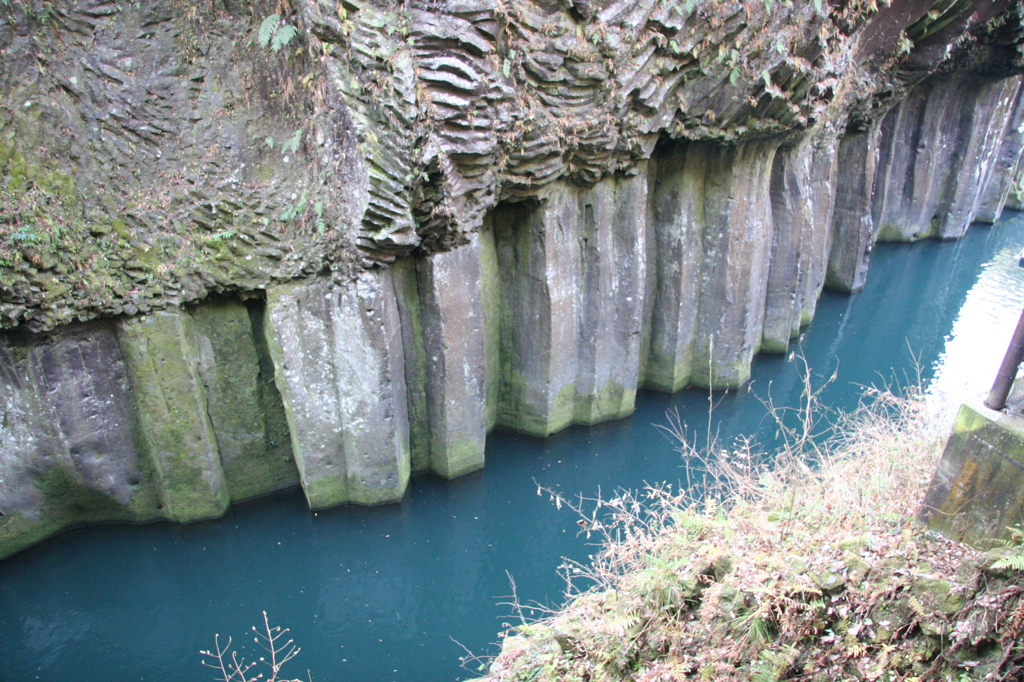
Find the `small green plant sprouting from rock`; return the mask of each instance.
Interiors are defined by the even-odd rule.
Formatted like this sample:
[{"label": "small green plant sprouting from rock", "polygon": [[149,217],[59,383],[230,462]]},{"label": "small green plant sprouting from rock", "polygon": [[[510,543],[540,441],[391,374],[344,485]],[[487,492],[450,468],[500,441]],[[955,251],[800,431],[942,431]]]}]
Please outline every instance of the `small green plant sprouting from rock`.
[{"label": "small green plant sprouting from rock", "polygon": [[993,563],[992,568],[998,570],[1003,570],[1007,569],[1024,572],[1024,530],[1020,527],[1007,528],[1011,534],[1012,541],[1003,541],[1004,546],[1012,548],[1012,552],[1007,554]]},{"label": "small green plant sprouting from rock", "polygon": [[324,205],[322,201],[318,201],[314,204],[315,224],[316,230],[318,234],[323,234],[326,230],[326,223],[324,217]]},{"label": "small green plant sprouting from rock", "polygon": [[897,40],[897,55],[905,55],[910,54],[914,46],[914,42],[908,37],[904,31],[901,31]]},{"label": "small green plant sprouting from rock", "polygon": [[301,128],[296,130],[290,138],[284,142],[281,148],[281,152],[285,155],[297,152],[301,143],[303,134],[303,130]]},{"label": "small green plant sprouting from rock", "polygon": [[293,220],[298,216],[304,213],[306,209],[308,201],[308,191],[304,190],[299,198],[297,203],[286,206],[280,217],[281,222],[289,222]]},{"label": "small green plant sprouting from rock", "polygon": [[278,52],[290,42],[298,34],[298,29],[294,25],[281,21],[280,15],[276,14],[271,14],[262,21],[259,28],[257,37],[259,45],[265,48],[269,46],[274,52]]},{"label": "small green plant sprouting from rock", "polygon": [[213,242],[225,241],[236,236],[237,232],[233,229],[227,229],[220,232],[215,233],[206,237],[206,241]]},{"label": "small green plant sprouting from rock", "polygon": [[23,225],[18,227],[11,233],[10,238],[18,242],[29,244],[40,241],[40,237],[33,225]]},{"label": "small green plant sprouting from rock", "polygon": [[518,57],[518,52],[514,49],[510,49],[506,59],[502,63],[502,73],[507,78],[511,77],[512,70],[515,62]]}]

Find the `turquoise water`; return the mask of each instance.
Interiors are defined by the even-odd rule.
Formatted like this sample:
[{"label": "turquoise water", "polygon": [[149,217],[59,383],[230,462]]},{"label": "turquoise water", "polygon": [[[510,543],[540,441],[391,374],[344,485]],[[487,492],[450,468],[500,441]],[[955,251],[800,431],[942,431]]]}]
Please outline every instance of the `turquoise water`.
[{"label": "turquoise water", "polygon": [[[677,409],[698,437],[707,431],[708,393],[695,390],[672,395],[642,393],[632,418],[588,428],[572,428],[546,440],[495,432],[488,440],[486,470],[453,482],[417,477],[404,504],[382,508],[343,508],[311,515],[299,493],[282,494],[237,507],[221,520],[182,527],[168,524],[93,527],[66,534],[0,563],[0,680],[126,680],[214,680],[215,674],[200,665],[199,650],[212,647],[214,634],[232,635],[254,654],[250,630],[267,610],[273,624],[286,626],[303,650],[284,672],[322,682],[444,681],[472,678],[474,671],[459,668],[464,646],[475,654],[494,654],[501,624],[515,622],[507,605],[513,577],[520,601],[558,605],[564,587],[555,571],[562,557],[583,559],[595,550],[576,534],[576,516],[537,495],[537,484],[572,494],[641,487],[645,481],[679,481],[683,475],[679,454],[657,425],[667,423],[666,410]],[[817,378],[837,374],[822,396],[832,407],[855,407],[863,385],[911,381],[919,373],[947,400],[988,388],[1022,304],[1024,273],[1013,256],[1024,244],[1024,214],[1014,214],[993,228],[976,227],[960,242],[878,246],[865,290],[854,296],[826,293],[798,346]],[[711,429],[726,439],[742,434],[771,438],[773,430],[757,397],[770,394],[777,403],[794,404],[802,388],[797,363],[786,356],[763,356],[755,362],[751,389],[717,396]]]}]

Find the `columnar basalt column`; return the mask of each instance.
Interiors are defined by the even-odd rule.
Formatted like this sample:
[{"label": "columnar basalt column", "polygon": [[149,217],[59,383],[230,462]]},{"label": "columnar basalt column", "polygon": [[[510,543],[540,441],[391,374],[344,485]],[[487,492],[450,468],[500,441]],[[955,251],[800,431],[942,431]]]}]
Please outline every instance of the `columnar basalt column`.
[{"label": "columnar basalt column", "polygon": [[929,236],[938,200],[938,188],[949,162],[948,138],[960,129],[957,119],[958,98],[951,89],[929,83],[916,87],[906,99],[894,107],[881,121],[875,162],[876,166],[873,187],[869,192],[872,198],[872,217],[877,238],[889,241],[906,241]]},{"label": "columnar basalt column", "polygon": [[501,374],[497,423],[530,433],[546,435],[573,423],[591,423],[625,416],[633,411],[642,351],[646,273],[647,174],[643,166],[631,175],[608,177],[585,189],[559,182],[545,189],[537,204],[502,204],[492,215],[500,293],[499,301]]},{"label": "columnar basalt column", "polygon": [[803,289],[802,308],[799,313],[799,326],[805,326],[811,322],[826,279],[830,254],[838,168],[839,138],[833,138],[814,146],[810,167],[809,188],[806,192],[810,211],[803,216],[811,221],[803,223],[810,234],[801,249],[806,258],[806,265],[799,273]]},{"label": "columnar basalt column", "polygon": [[297,472],[291,452],[281,399],[273,382],[273,371],[268,358],[263,359],[266,366],[262,368],[258,348],[264,340],[255,338],[249,307],[235,299],[215,299],[191,309],[198,350],[198,371],[205,391],[206,409],[215,433],[225,480],[232,501],[243,500],[299,484]]},{"label": "columnar basalt column", "polygon": [[717,145],[700,145],[710,157],[704,187],[704,266],[700,286],[702,291],[694,350],[692,383],[717,388],[740,386],[749,379],[751,363],[761,338],[772,233],[772,221],[770,199],[770,176],[778,141],[764,141],[723,148]]},{"label": "columnar basalt column", "polygon": [[430,451],[431,441],[427,399],[427,373],[426,354],[423,341],[423,308],[420,298],[416,258],[407,257],[397,259],[390,269],[399,313],[403,350],[407,413],[409,437],[410,466],[412,474],[430,471]]},{"label": "columnar basalt column", "polygon": [[573,423],[575,408],[579,308],[578,285],[581,267],[578,210],[575,190],[566,184],[557,183],[544,190],[539,203],[499,204],[492,217],[501,287],[500,304],[500,354],[501,368],[497,422],[501,425],[535,435],[546,436]]},{"label": "columnar basalt column", "polygon": [[876,124],[866,129],[850,130],[840,139],[831,230],[831,244],[825,281],[826,285],[847,292],[859,291],[864,285],[870,254],[874,244],[875,226],[872,216],[872,188],[875,182],[877,145],[880,131]]},{"label": "columnar basalt column", "polygon": [[788,349],[789,340],[812,318],[824,280],[830,243],[830,231],[832,219],[838,140],[820,140],[806,139],[794,147],[783,149],[776,154],[771,183],[772,220],[774,226],[767,287],[761,351],[783,352]]},{"label": "columnar basalt column", "polygon": [[398,310],[389,270],[364,271],[355,281],[338,284],[327,278],[316,278],[269,289],[266,316],[268,341],[291,432],[292,447],[309,505],[315,509],[344,503],[377,504],[400,501],[406,489],[410,470],[403,350]]},{"label": "columnar basalt column", "polygon": [[640,363],[646,275],[646,210],[648,189],[646,168],[641,166],[633,176],[610,177],[579,193],[577,201],[581,241],[579,328],[576,390],[574,422],[587,424],[626,416],[634,410]]},{"label": "columnar basalt column", "polygon": [[[39,390],[34,378],[37,374],[34,365],[36,359],[29,346],[10,342],[6,337],[0,340],[0,412],[3,416],[0,431],[0,509],[3,513],[5,530],[12,522],[8,519],[20,516],[37,517],[43,502],[43,491],[33,483],[33,469],[43,474],[57,464],[56,437],[43,398],[45,392]],[[130,430],[133,416],[130,403],[126,406],[118,400],[115,405],[122,407],[123,425]],[[131,444],[131,430],[127,434],[127,442]],[[119,368],[124,372],[123,361]],[[116,430],[109,430],[112,436]]]},{"label": "columnar basalt column", "polygon": [[939,201],[932,219],[932,234],[942,239],[955,239],[963,236],[975,218],[1005,135],[1007,122],[1012,112],[1017,88],[1017,78],[995,81],[982,81],[972,94],[974,99],[966,98],[961,103],[960,138],[947,142],[953,152],[939,196]]},{"label": "columnar basalt column", "polygon": [[1012,79],[1016,84],[1016,90],[1003,133],[982,194],[979,198],[977,210],[973,219],[979,222],[992,223],[999,219],[1021,167],[1021,159],[1024,152],[1024,82],[1020,77]]},{"label": "columnar basalt column", "polygon": [[246,304],[219,298],[188,309],[175,308],[132,319],[73,326],[43,335],[13,334],[0,336],[0,498],[0,554],[82,522],[171,520],[185,522],[221,516],[230,500],[244,499],[294,485],[299,481],[290,454],[285,416],[275,389],[266,385],[274,372],[264,356]]},{"label": "columnar basalt column", "polygon": [[493,226],[493,213],[489,212],[484,218],[483,225],[477,236],[479,244],[481,279],[480,285],[484,324],[486,405],[486,422],[488,432],[496,425],[499,409],[499,397],[501,390],[501,350],[502,286],[499,272],[498,255]]},{"label": "columnar basalt column", "polygon": [[137,436],[135,398],[122,351],[112,323],[93,323],[45,335],[17,334],[0,336],[0,510],[0,557],[72,525],[90,521],[148,521],[162,516],[150,464],[140,457],[135,441]]},{"label": "columnar basalt column", "polygon": [[207,395],[199,373],[199,349],[192,318],[183,310],[173,309],[123,321],[120,326],[119,335],[134,386],[142,444],[155,471],[165,515],[172,520],[185,522],[220,516],[226,509],[229,502],[217,441],[207,408]]},{"label": "columnar basalt column", "polygon": [[645,385],[659,390],[673,392],[689,385],[693,372],[693,348],[704,263],[703,229],[704,219],[703,187],[708,168],[708,156],[700,152],[700,145],[673,145],[660,150],[655,183],[652,192],[652,226],[654,285],[650,329],[650,343],[646,365]]},{"label": "columnar basalt column", "polygon": [[446,478],[452,478],[483,467],[487,424],[487,406],[484,314],[481,292],[480,240],[478,235],[472,235],[470,243],[453,251],[433,255],[418,261],[420,299],[422,303],[422,327],[425,365],[430,470]]},{"label": "columnar basalt column", "polygon": [[778,141],[764,141],[732,146],[698,143],[668,149],[661,158],[653,205],[655,239],[657,243],[657,280],[647,372],[648,386],[674,391],[690,383],[721,388],[739,386],[749,378],[750,363],[761,339],[772,234],[770,191],[771,170]]},{"label": "columnar basalt column", "polygon": [[932,80],[917,87],[883,119],[874,187],[873,215],[880,240],[903,241],[927,237],[954,238],[962,236],[974,218],[1006,130],[1006,124],[1012,112],[1018,79],[992,80],[978,77],[959,81]]}]

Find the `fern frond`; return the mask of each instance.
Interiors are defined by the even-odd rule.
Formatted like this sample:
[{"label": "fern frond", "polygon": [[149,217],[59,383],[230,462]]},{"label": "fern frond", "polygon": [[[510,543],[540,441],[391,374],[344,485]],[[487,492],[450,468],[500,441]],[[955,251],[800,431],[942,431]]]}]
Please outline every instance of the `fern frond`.
[{"label": "fern frond", "polygon": [[298,32],[296,26],[289,24],[284,24],[279,26],[277,30],[274,34],[271,43],[271,48],[276,52],[288,44]]},{"label": "fern frond", "polygon": [[303,131],[301,128],[296,130],[294,134],[282,146],[282,154],[296,153],[302,141]]},{"label": "fern frond", "polygon": [[791,645],[775,651],[769,650],[762,650],[759,655],[759,660],[753,663],[753,682],[778,682],[792,666],[799,656],[799,650]]},{"label": "fern frond", "polygon": [[626,632],[638,624],[642,617],[639,608],[631,608],[625,612],[613,613],[609,613],[606,621],[611,631],[615,632],[621,636],[625,636]]},{"label": "fern frond", "polygon": [[706,520],[703,516],[684,509],[672,510],[671,516],[676,526],[686,531],[691,534],[696,534],[704,530],[707,524]]},{"label": "fern frond", "polygon": [[280,18],[279,14],[271,14],[265,18],[261,23],[258,32],[258,42],[261,47],[267,47],[271,39],[277,31]]},{"label": "fern frond", "polygon": [[913,595],[909,595],[907,598],[907,606],[917,617],[922,618],[926,617],[929,612],[918,598]]},{"label": "fern frond", "polygon": [[996,561],[992,564],[992,568],[999,570],[1000,569],[1011,569],[1017,571],[1024,571],[1024,554],[1012,554]]},{"label": "fern frond", "polygon": [[753,682],[778,682],[778,673],[774,667],[761,663],[755,663],[752,678]]},{"label": "fern frond", "polygon": [[763,618],[755,618],[750,622],[749,635],[752,641],[758,644],[765,644],[771,641],[772,635],[771,625],[767,619]]}]

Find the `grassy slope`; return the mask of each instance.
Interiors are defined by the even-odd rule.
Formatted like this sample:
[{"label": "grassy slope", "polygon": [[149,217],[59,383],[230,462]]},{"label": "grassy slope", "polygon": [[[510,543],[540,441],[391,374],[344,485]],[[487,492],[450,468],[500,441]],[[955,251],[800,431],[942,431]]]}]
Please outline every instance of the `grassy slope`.
[{"label": "grassy slope", "polygon": [[[918,526],[912,519],[941,449],[921,404],[876,393],[872,406],[849,419],[828,448],[817,448],[800,433],[793,433],[773,472],[759,466],[749,448],[734,449],[707,469],[707,483],[721,492],[716,503],[699,505],[664,488],[602,501],[580,521],[587,533],[603,533],[607,543],[592,565],[564,567],[575,582],[593,586],[572,596],[562,611],[503,633],[503,648],[483,679],[495,682],[558,680],[937,680],[1024,679],[1022,573],[993,567],[996,557],[947,540]],[[808,454],[822,464],[813,470],[800,463]]]}]

